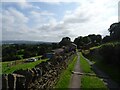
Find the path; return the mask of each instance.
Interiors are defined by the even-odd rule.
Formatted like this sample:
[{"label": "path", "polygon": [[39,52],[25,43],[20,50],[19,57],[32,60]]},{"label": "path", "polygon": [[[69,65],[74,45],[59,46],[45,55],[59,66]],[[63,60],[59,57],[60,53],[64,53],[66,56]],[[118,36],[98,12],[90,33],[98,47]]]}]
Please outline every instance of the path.
[{"label": "path", "polygon": [[80,75],[76,73],[81,71],[80,68],[80,57],[79,53],[77,53],[78,57],[76,64],[74,68],[74,69],[71,79],[69,88],[71,89],[74,88],[80,88]]}]

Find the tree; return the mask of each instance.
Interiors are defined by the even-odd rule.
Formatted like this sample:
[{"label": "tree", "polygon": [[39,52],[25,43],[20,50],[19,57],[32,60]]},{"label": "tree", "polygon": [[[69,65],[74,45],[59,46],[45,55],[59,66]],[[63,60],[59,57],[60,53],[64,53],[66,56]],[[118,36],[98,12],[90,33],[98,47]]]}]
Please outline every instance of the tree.
[{"label": "tree", "polygon": [[77,37],[79,38],[75,38],[74,42],[77,46],[77,48],[81,48],[79,47],[83,46],[83,42],[82,41],[83,37],[81,36]]},{"label": "tree", "polygon": [[91,43],[91,39],[87,36],[85,36],[85,38],[84,36],[82,40],[84,44],[88,44]]},{"label": "tree", "polygon": [[91,34],[87,36],[91,39],[91,43],[95,43],[96,41],[96,35],[95,34]]},{"label": "tree", "polygon": [[60,46],[66,46],[70,44],[71,43],[71,39],[69,37],[66,37],[62,38],[62,39],[59,43]]},{"label": "tree", "polygon": [[104,43],[111,41],[111,40],[110,36],[105,36],[102,40],[103,44]]},{"label": "tree", "polygon": [[100,35],[91,34],[87,36],[91,39],[91,45],[94,46],[100,44],[102,40],[102,36]]},{"label": "tree", "polygon": [[116,23],[113,23],[108,30],[110,33],[111,40],[120,40],[120,22]]},{"label": "tree", "polygon": [[99,43],[99,45],[102,41],[102,36],[100,35],[96,35],[96,43]]},{"label": "tree", "polygon": [[59,46],[57,43],[52,43],[52,49],[57,49]]}]

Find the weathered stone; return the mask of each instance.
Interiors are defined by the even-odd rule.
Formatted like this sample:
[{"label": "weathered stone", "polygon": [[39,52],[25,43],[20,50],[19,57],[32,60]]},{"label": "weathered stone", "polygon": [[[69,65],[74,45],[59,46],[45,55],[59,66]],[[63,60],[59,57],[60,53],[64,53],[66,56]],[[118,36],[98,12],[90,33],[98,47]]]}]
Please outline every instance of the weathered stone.
[{"label": "weathered stone", "polygon": [[7,74],[3,74],[2,77],[2,89],[7,90],[8,88],[8,75]]},{"label": "weathered stone", "polygon": [[20,70],[13,72],[19,74],[24,75],[26,79],[25,88],[28,88],[29,84],[32,82],[33,74],[32,76],[32,71],[28,69],[26,70]]},{"label": "weathered stone", "polygon": [[[62,55],[57,55],[53,57],[55,58],[51,58],[54,60],[48,60],[50,61],[40,63],[39,65],[35,66],[36,67],[32,69],[22,70],[15,71],[14,73],[17,73],[15,74],[9,75],[9,86],[13,88],[16,88],[14,87],[19,88],[17,87],[29,89],[36,88],[36,89],[38,88],[42,88],[42,89],[46,88],[50,88],[54,85],[56,80],[57,80],[58,76],[61,72],[61,70],[67,68],[68,66],[68,61],[70,60],[67,60],[71,57],[69,57],[72,53],[67,54],[69,53]],[[6,87],[5,85],[6,88],[7,86],[7,82],[5,82]],[[8,79],[3,78],[5,79],[4,81]]]},{"label": "weathered stone", "polygon": [[36,68],[38,75],[38,76],[42,76],[42,69],[40,68]]},{"label": "weathered stone", "polygon": [[13,74],[8,74],[8,85],[10,89],[15,89],[16,87],[16,76]]},{"label": "weathered stone", "polygon": [[16,88],[21,89],[21,88],[25,88],[25,83],[26,81],[25,76],[17,74],[13,74],[16,75]]}]

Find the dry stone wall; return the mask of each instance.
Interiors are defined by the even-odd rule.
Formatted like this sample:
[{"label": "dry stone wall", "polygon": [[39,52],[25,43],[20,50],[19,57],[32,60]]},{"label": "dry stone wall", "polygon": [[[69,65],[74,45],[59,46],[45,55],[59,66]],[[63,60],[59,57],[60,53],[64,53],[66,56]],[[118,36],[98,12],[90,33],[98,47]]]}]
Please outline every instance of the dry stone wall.
[{"label": "dry stone wall", "polygon": [[65,54],[62,56],[61,55],[55,56],[51,59],[46,62],[43,62],[35,66],[35,68],[24,70],[20,70],[16,71],[11,74],[3,74],[2,77],[2,88],[5,90],[9,88],[14,90],[22,88],[28,89],[32,89],[35,88],[33,89],[44,88],[42,89],[49,88],[53,88],[53,87],[57,81],[62,70],[66,68],[67,66],[68,61],[73,57],[74,53],[72,52]]}]

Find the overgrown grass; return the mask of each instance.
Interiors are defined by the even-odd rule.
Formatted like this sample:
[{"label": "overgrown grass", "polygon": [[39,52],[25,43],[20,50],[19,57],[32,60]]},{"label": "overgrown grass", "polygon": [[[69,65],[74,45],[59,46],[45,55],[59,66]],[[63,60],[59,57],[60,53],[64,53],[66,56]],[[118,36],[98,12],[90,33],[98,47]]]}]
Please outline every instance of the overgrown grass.
[{"label": "overgrown grass", "polygon": [[67,69],[62,72],[58,81],[55,87],[56,88],[68,88],[70,81],[72,72],[71,74],[72,69],[73,70],[77,60],[77,56],[75,56],[72,61],[73,62],[69,62],[71,63],[69,64]]},{"label": "overgrown grass", "polygon": [[[104,82],[99,78],[95,76],[87,76],[83,75],[81,78],[81,88],[83,89],[90,88],[88,89],[93,88],[101,88],[102,90],[105,89],[106,90],[107,88],[104,84]],[[94,73],[95,74],[91,69],[91,67],[87,61],[85,59],[82,54],[81,52],[80,55],[80,65],[82,69],[83,72],[86,73]]]},{"label": "overgrown grass", "polygon": [[34,67],[42,62],[45,62],[49,59],[45,59],[41,60],[38,60],[35,62],[26,63],[22,64],[18,64],[14,66],[9,67],[5,66],[8,64],[4,63],[2,66],[2,73],[4,74],[8,74],[12,73],[17,70],[23,69],[24,70],[34,68]]},{"label": "overgrown grass", "polygon": [[90,48],[91,50],[96,49],[101,47],[101,45],[97,46],[95,46]]},{"label": "overgrown grass", "polygon": [[90,48],[90,50],[97,49],[98,49],[105,45],[113,45],[113,46],[117,44],[120,44],[120,41],[115,42],[117,41],[113,42],[109,42],[96,46]]}]

